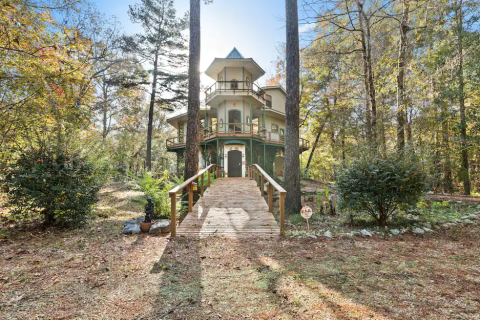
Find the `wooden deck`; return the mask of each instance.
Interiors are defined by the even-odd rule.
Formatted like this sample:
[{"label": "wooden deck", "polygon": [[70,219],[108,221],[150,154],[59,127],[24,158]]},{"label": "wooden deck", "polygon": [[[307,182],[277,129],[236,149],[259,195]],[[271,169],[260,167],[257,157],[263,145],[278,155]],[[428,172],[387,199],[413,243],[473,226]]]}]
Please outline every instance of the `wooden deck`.
[{"label": "wooden deck", "polygon": [[178,227],[177,232],[177,236],[186,236],[205,237],[209,236],[232,237],[258,236],[265,237],[272,237],[280,235],[280,229],[272,213],[268,212],[268,206],[261,194],[254,180],[250,180],[247,178],[223,178],[215,182],[206,190],[204,194],[194,206],[192,212],[188,214]]}]

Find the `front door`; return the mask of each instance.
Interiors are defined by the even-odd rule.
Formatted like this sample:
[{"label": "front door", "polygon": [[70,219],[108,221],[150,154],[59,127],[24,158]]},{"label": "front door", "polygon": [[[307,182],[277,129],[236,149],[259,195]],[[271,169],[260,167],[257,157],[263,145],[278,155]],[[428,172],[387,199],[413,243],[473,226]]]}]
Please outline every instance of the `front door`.
[{"label": "front door", "polygon": [[232,150],[228,152],[228,176],[231,177],[241,177],[242,175],[242,152],[237,150]]}]

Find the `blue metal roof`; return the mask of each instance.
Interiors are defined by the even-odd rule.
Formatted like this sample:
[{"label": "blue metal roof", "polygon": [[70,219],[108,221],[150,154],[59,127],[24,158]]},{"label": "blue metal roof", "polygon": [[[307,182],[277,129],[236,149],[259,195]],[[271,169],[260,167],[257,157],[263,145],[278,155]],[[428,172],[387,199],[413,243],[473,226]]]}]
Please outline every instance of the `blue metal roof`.
[{"label": "blue metal roof", "polygon": [[236,49],[236,47],[234,47],[234,49],[228,54],[226,58],[229,59],[244,59],[243,55]]}]

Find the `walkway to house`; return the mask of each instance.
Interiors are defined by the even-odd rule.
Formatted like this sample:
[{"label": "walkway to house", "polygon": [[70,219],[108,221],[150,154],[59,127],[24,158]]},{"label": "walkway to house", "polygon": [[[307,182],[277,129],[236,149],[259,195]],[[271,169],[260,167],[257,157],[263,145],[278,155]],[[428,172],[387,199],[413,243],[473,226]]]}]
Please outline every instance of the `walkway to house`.
[{"label": "walkway to house", "polygon": [[272,213],[268,212],[268,206],[259,189],[255,181],[247,178],[224,178],[216,181],[205,191],[204,196],[200,198],[194,206],[192,212],[190,212],[180,224],[177,229],[177,236],[198,236],[202,237],[209,236],[234,237],[251,236],[253,235],[271,237],[280,235],[280,229]]}]

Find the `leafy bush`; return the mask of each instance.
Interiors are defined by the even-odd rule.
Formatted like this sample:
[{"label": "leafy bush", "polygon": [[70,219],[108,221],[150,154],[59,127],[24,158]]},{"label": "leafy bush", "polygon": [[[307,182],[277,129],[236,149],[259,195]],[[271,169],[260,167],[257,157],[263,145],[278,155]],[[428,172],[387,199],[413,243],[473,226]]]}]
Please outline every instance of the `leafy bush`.
[{"label": "leafy bush", "polygon": [[382,158],[374,155],[363,155],[351,162],[343,164],[338,171],[336,177],[336,183],[341,204],[345,207],[349,209],[368,213],[376,220],[379,225],[384,226],[399,206],[406,207],[415,205],[423,193],[425,186],[425,175],[421,171],[415,158],[412,156],[404,154],[400,155],[392,154]]},{"label": "leafy bush", "polygon": [[9,204],[14,207],[13,216],[18,220],[30,220],[38,217],[43,218],[45,225],[77,226],[85,222],[91,213],[92,207],[97,200],[96,196],[101,186],[99,178],[92,164],[85,161],[77,154],[71,155],[55,152],[51,149],[35,149],[21,154],[17,161],[6,166],[4,173],[6,177],[5,184],[8,190]]},{"label": "leafy bush", "polygon": [[163,218],[170,218],[170,201],[169,192],[176,184],[180,184],[182,180],[177,178],[173,178],[173,182],[169,181],[169,176],[167,171],[164,171],[160,178],[158,180],[152,173],[148,172],[144,173],[141,177],[136,179],[136,183],[140,186],[140,190],[144,192],[146,197],[150,197],[155,205],[154,214],[154,219]]}]

